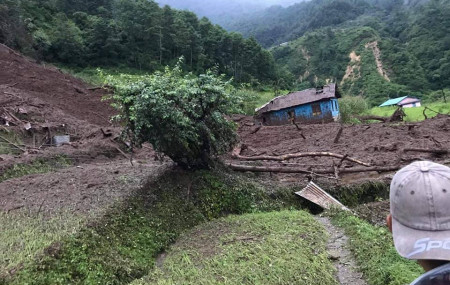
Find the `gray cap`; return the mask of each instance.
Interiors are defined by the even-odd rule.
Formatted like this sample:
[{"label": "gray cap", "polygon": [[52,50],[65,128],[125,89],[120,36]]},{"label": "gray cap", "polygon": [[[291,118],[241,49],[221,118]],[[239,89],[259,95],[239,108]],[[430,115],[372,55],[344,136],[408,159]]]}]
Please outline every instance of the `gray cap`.
[{"label": "gray cap", "polygon": [[395,174],[391,183],[390,190],[390,211],[393,219],[393,235],[395,247],[401,256],[411,259],[421,259],[450,260],[450,168],[443,165],[427,161],[419,161],[411,164],[403,168]]}]

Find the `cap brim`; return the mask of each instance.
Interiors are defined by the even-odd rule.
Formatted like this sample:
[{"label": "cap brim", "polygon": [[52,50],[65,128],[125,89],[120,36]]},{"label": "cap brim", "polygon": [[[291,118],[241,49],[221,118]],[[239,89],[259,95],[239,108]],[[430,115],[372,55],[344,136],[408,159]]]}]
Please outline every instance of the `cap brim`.
[{"label": "cap brim", "polygon": [[394,218],[392,220],[392,225],[393,237],[395,246],[399,254],[403,257],[416,260],[422,259],[441,260],[450,260],[450,230],[444,231],[426,231],[409,228],[402,224]]}]

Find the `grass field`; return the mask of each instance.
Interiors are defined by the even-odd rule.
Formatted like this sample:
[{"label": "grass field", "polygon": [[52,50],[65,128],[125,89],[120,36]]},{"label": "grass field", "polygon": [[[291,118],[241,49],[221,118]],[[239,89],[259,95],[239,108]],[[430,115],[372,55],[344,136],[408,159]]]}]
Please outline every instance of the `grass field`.
[{"label": "grass field", "polygon": [[132,283],[133,285],[156,284],[292,284],[338,284],[333,275],[335,271],[326,251],[327,237],[326,230],[309,214],[303,211],[283,211],[279,212],[249,214],[238,216],[231,216],[198,226],[182,236],[168,252],[167,257],[148,276]]},{"label": "grass field", "polygon": [[[425,104],[421,107],[409,108],[403,108],[406,114],[405,121],[410,122],[415,122],[424,120],[425,118],[423,114],[425,107],[427,108],[425,112],[426,116],[429,118],[433,117],[437,115],[437,113],[444,114],[450,114],[450,102],[446,103],[442,102],[435,103]],[[373,115],[387,117],[391,116],[397,108],[395,107],[377,107],[370,109],[367,113],[367,115]]]}]

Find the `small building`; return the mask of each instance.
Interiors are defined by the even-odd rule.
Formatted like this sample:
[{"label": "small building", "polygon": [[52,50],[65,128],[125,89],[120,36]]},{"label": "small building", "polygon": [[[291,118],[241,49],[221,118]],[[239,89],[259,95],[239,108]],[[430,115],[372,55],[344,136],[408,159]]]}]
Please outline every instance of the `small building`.
[{"label": "small building", "polygon": [[408,96],[403,96],[405,97],[402,97],[391,99],[385,102],[378,107],[393,106],[397,106],[405,108],[418,107],[422,106],[421,105],[421,100],[417,98]]},{"label": "small building", "polygon": [[330,84],[319,88],[314,88],[296,92],[277,97],[256,110],[256,120],[265,125],[280,125],[289,124],[293,122],[312,123],[322,123],[336,121],[339,116],[339,107],[337,98],[342,98],[337,89],[336,84]]}]

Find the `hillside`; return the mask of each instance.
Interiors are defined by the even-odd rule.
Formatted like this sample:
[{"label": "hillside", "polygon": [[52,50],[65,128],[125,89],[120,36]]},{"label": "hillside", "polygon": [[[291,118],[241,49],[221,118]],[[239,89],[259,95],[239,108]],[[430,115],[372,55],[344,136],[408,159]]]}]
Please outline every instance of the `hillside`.
[{"label": "hillside", "polygon": [[[94,88],[48,64],[39,63],[0,44],[0,84],[1,124],[0,137],[8,139],[0,144],[15,148],[15,153],[0,153],[0,240],[0,284],[140,284],[155,276],[163,285],[166,279],[183,280],[184,275],[197,270],[196,264],[178,267],[177,246],[183,255],[185,248],[178,247],[190,236],[182,234],[197,225],[230,214],[241,214],[305,208],[313,212],[317,209],[293,194],[312,179],[349,207],[386,198],[391,171],[418,159],[427,159],[448,164],[448,155],[417,151],[417,147],[446,150],[450,144],[448,133],[450,118],[443,115],[414,124],[346,125],[338,142],[332,141],[341,125],[337,123],[303,126],[301,139],[298,129],[291,125],[255,129],[252,117],[232,116],[238,126],[237,130],[243,146],[237,158],[230,153],[221,157],[222,161],[248,167],[303,168],[302,174],[239,174],[222,165],[213,170],[185,171],[175,167],[171,159],[158,157],[149,145],[132,153],[126,153],[128,147],[114,139],[122,129],[111,125],[107,118],[115,112],[102,100],[103,89]],[[218,267],[207,267],[216,257],[228,266],[220,266],[223,276],[248,278],[249,267],[259,274],[262,283],[290,283],[308,278],[306,284],[334,284],[332,261],[327,254],[327,244],[342,249],[345,241],[327,243],[326,233],[330,231],[312,219],[308,213],[291,211],[239,217],[227,227],[220,224],[205,224],[205,228],[216,227],[223,234],[218,241],[213,231],[200,235],[193,229],[194,235],[199,238],[195,245],[217,246],[226,250],[227,255],[209,251],[199,259],[202,276],[193,274],[193,285],[199,280],[215,280]],[[368,235],[351,240],[365,253],[363,259],[373,256],[371,270],[383,273],[383,281],[398,274],[406,262],[402,259],[393,267],[390,259],[379,259],[383,252],[394,248],[388,241],[380,251],[371,245],[380,241],[376,233],[382,233],[385,241],[390,237],[376,228]],[[275,156],[296,152],[318,152],[329,151],[343,156],[314,156],[298,157],[290,161],[267,161],[263,163],[248,163],[257,155]],[[50,138],[55,135],[70,135],[71,141],[58,147],[50,145]],[[164,258],[165,251],[181,236],[180,240]],[[159,276],[158,263],[164,270],[175,269]],[[407,280],[414,278],[410,271],[402,271]],[[370,163],[371,167],[360,168],[356,163]],[[234,279],[229,284],[253,283]],[[286,274],[279,280],[278,272],[299,272]],[[306,227],[289,227],[296,221]],[[267,252],[274,249],[274,254],[263,256]],[[305,260],[302,256],[319,257]],[[32,129],[23,129],[28,122]],[[293,260],[291,252],[298,252]],[[8,143],[9,137],[18,138]],[[371,207],[365,213],[373,213]],[[268,264],[269,257],[275,262]]]},{"label": "hillside", "polygon": [[364,95],[373,104],[378,104],[389,98],[405,95],[413,95],[421,97],[426,93],[450,87],[450,56],[449,52],[450,2],[440,0],[430,1],[383,1],[361,0],[357,1],[337,0],[317,0],[296,4],[287,8],[273,7],[235,23],[233,29],[242,33],[246,36],[254,36],[263,46],[271,47],[276,63],[296,77],[297,83],[294,89],[307,88],[330,80],[340,83],[345,95]]},{"label": "hillside", "polygon": [[200,19],[192,12],[173,9],[168,6],[161,8],[155,1],[139,0],[97,0],[93,1],[83,0],[78,1],[64,0],[55,1],[49,0],[27,0],[21,1],[5,0],[0,2],[0,42],[38,60],[81,68],[102,66],[107,67],[131,68],[143,72],[152,72],[163,69],[167,65],[174,65],[181,56],[185,59],[184,69],[196,73],[200,73],[217,66],[218,72],[234,77],[237,82],[250,82],[254,80],[268,82],[275,77],[273,60],[270,54],[252,39],[246,39],[236,33],[229,33],[219,26],[213,24],[206,18]]},{"label": "hillside", "polygon": [[228,29],[229,27],[233,25],[233,22],[242,18],[250,16],[256,12],[260,12],[271,6],[277,5],[285,7],[297,3],[304,1],[305,0],[228,0],[230,1],[220,0],[211,1],[203,0],[182,0],[184,1],[176,0],[159,0],[157,1],[161,6],[168,5],[177,9],[186,9],[191,11],[202,17],[208,17],[213,23],[218,24]]}]

